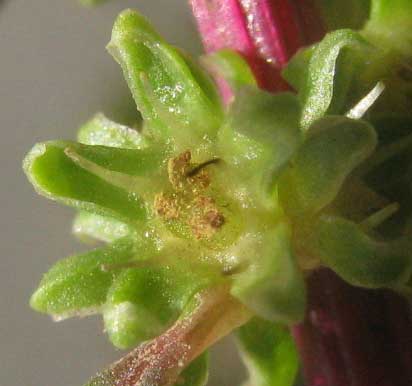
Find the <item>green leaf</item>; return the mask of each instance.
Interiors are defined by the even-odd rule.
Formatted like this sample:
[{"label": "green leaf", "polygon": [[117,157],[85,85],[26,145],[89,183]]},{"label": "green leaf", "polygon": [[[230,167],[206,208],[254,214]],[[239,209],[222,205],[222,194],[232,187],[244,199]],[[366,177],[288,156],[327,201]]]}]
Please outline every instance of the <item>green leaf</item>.
[{"label": "green leaf", "polygon": [[363,31],[364,35],[378,46],[390,51],[397,50],[402,54],[408,56],[412,55],[412,40],[410,36],[410,32],[412,27],[412,2],[409,0],[371,0],[371,10],[370,19]]},{"label": "green leaf", "polygon": [[250,87],[245,87],[237,95],[229,113],[228,120],[219,133],[219,150],[224,160],[236,168],[236,172],[240,178],[242,183],[247,183],[250,188],[259,193],[263,191],[265,195],[272,192],[276,178],[297,149],[301,141],[301,134],[299,128],[299,122],[300,106],[295,96],[289,93],[275,95]]},{"label": "green leaf", "polygon": [[[348,93],[353,75],[362,61],[367,59],[371,48],[361,35],[351,30],[344,29],[330,33],[318,44],[313,49],[310,56],[306,73],[306,79],[303,87],[298,90],[303,106],[301,121],[302,126],[307,129],[312,123],[327,113],[339,113]],[[299,80],[299,84],[302,84],[302,80]],[[348,55],[341,55],[346,52]],[[341,71],[337,71],[339,66]],[[341,58],[341,62],[337,61]]]},{"label": "green leaf", "polygon": [[75,235],[86,242],[96,240],[106,242],[111,242],[129,235],[132,231],[132,228],[127,224],[112,218],[91,213],[84,211],[80,211],[75,218],[73,226],[73,231]]},{"label": "green leaf", "polygon": [[161,148],[153,145],[147,148],[139,149],[130,149],[102,146],[96,145],[92,146],[75,143],[61,142],[62,146],[66,146],[65,152],[70,158],[81,166],[92,171],[93,166],[88,167],[88,165],[94,164],[109,171],[120,173],[130,176],[139,176],[150,175],[151,177],[160,170],[165,157],[165,151]]},{"label": "green leaf", "polygon": [[208,278],[197,274],[191,270],[187,270],[187,265],[144,266],[144,261],[141,267],[127,269],[121,273],[114,282],[108,294],[104,312],[105,328],[113,344],[118,347],[125,348],[134,346],[143,341],[153,338],[161,333],[177,319],[192,296],[208,283]]},{"label": "green leaf", "polygon": [[255,317],[243,326],[239,328],[237,332],[238,344],[240,348],[243,359],[249,371],[250,378],[249,383],[254,386],[293,386],[299,366],[298,356],[296,350],[294,342],[287,328],[278,324]]},{"label": "green leaf", "polygon": [[290,59],[286,67],[282,71],[282,76],[295,90],[300,91],[305,89],[307,80],[308,79],[309,65],[311,59],[316,48],[316,45],[313,46],[302,48]]},{"label": "green leaf", "polygon": [[222,114],[220,103],[216,89],[201,69],[181,55],[178,50],[167,44],[142,16],[133,10],[126,10],[119,15],[114,25],[111,42],[108,46],[108,50],[120,64],[138,108],[151,131],[156,137],[163,138],[173,137],[181,147],[186,146],[193,140],[198,141],[205,135],[214,135],[220,123]]},{"label": "green leaf", "polygon": [[236,89],[246,85],[253,86],[257,86],[256,80],[247,62],[236,52],[228,49],[225,49],[203,56],[202,61],[209,70],[209,71],[226,80],[232,88]]},{"label": "green leaf", "polygon": [[287,212],[296,216],[301,216],[316,213],[333,201],[349,173],[371,154],[376,145],[377,140],[374,128],[364,121],[351,119],[340,116],[331,116],[319,120],[311,129],[307,138],[288,168],[280,178],[278,186],[280,199]]},{"label": "green leaf", "polygon": [[71,316],[98,312],[105,301],[107,292],[112,282],[115,272],[103,269],[104,265],[123,264],[133,259],[135,253],[132,242],[127,239],[123,239],[110,246],[83,254],[70,257],[60,261],[44,276],[38,288],[32,296],[30,303],[35,310],[50,314],[59,319]]},{"label": "green leaf", "polygon": [[[141,162],[134,165],[122,165],[122,159],[117,157],[123,149],[111,149],[114,153],[107,152],[108,147],[100,154],[94,147],[89,154],[90,147],[69,142],[55,141],[36,145],[26,157],[23,164],[24,169],[29,179],[39,193],[47,197],[77,208],[120,219],[129,222],[133,222],[145,218],[146,212],[134,189],[137,189],[137,181],[129,176],[115,174],[103,167],[105,166],[115,171],[125,171],[136,173],[145,171],[145,167]],[[88,162],[81,161],[73,151],[73,147],[76,151],[81,148],[80,153],[89,158]],[[136,159],[129,152],[124,159],[129,160]],[[98,162],[102,165],[96,165],[93,161]],[[111,158],[113,154],[117,154],[115,158]]]},{"label": "green leaf", "polygon": [[90,120],[79,129],[78,136],[78,142],[88,145],[98,145],[130,149],[139,149],[145,146],[146,140],[137,130],[114,122],[105,117],[102,113],[98,113]]},{"label": "green leaf", "polygon": [[405,238],[389,242],[376,241],[366,235],[358,225],[342,218],[323,215],[314,228],[314,233],[312,243],[313,252],[320,257],[323,263],[332,269],[345,280],[353,285],[371,288],[390,287],[400,287],[407,282],[411,275],[412,271],[411,241]]},{"label": "green leaf", "polygon": [[240,261],[248,261],[248,265],[241,273],[233,275],[233,282],[231,293],[262,318],[289,324],[297,323],[303,319],[305,308],[305,285],[295,261],[292,251],[290,229],[285,223],[273,224],[266,230],[258,234],[247,233],[237,244],[234,250],[228,252]]},{"label": "green leaf", "polygon": [[207,351],[200,356],[189,364],[189,366],[183,371],[179,377],[182,380],[174,386],[204,386],[207,384],[208,376],[209,361],[209,357]]}]

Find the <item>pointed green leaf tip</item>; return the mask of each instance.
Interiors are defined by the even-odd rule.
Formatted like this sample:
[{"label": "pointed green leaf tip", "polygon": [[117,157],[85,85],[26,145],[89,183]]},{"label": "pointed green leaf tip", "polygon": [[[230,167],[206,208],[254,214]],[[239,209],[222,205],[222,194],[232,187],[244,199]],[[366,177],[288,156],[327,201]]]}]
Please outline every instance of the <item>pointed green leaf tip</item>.
[{"label": "pointed green leaf tip", "polygon": [[123,239],[108,247],[83,254],[70,257],[60,261],[44,276],[38,288],[32,296],[30,303],[35,310],[53,315],[57,320],[72,316],[99,312],[106,299],[107,292],[112,282],[115,272],[104,270],[104,265],[120,264],[128,262],[134,257],[133,243],[127,239]]},{"label": "pointed green leaf tip", "polygon": [[36,145],[26,157],[23,164],[26,174],[38,192],[47,197],[71,206],[133,223],[140,219],[144,219],[146,214],[143,204],[136,192],[144,181],[139,177],[157,168],[159,161],[158,153],[144,150],[134,150],[82,145],[73,142],[55,141]]},{"label": "pointed green leaf tip", "polygon": [[399,288],[409,280],[412,270],[411,239],[405,238],[388,242],[376,241],[364,233],[360,227],[353,222],[340,218],[326,215],[321,217],[318,224],[314,226],[313,250],[321,259],[323,263],[330,267],[345,280],[353,285],[372,288],[388,287]]},{"label": "pointed green leaf tip", "polygon": [[249,371],[249,384],[255,386],[293,386],[299,366],[298,356],[296,350],[294,342],[288,330],[285,326],[280,325],[261,319],[255,317],[243,326],[238,329],[236,334],[239,347],[244,361]]},{"label": "pointed green leaf tip", "polygon": [[376,146],[377,140],[375,129],[364,121],[354,120],[340,116],[330,116],[319,120],[309,131],[308,136],[287,169],[279,180],[279,194],[282,203],[288,213],[297,216],[302,216],[316,213],[329,204],[336,196],[346,178],[352,171],[356,167],[370,155]]},{"label": "pointed green leaf tip", "polygon": [[119,15],[115,23],[108,49],[121,66],[137,106],[143,117],[148,130],[157,138],[171,138],[181,146],[190,147],[191,141],[198,141],[206,135],[213,136],[220,124],[222,117],[222,112],[218,95],[213,83],[202,69],[179,51],[165,42],[146,20],[137,12],[130,10],[126,10]]}]

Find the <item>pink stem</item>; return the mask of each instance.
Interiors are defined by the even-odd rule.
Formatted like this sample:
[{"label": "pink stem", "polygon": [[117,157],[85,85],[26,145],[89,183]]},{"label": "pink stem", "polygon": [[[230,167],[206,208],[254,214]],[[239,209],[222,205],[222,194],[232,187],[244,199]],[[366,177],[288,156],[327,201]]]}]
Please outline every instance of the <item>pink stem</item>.
[{"label": "pink stem", "polygon": [[316,11],[311,2],[300,0],[291,1],[279,0],[190,0],[206,52],[210,53],[221,49],[228,48],[235,50],[247,60],[253,71],[260,87],[270,91],[286,90],[288,86],[281,78],[280,71],[294,53],[302,46],[320,39],[324,32],[322,24],[318,22],[316,30],[308,28],[310,23],[316,16]]}]

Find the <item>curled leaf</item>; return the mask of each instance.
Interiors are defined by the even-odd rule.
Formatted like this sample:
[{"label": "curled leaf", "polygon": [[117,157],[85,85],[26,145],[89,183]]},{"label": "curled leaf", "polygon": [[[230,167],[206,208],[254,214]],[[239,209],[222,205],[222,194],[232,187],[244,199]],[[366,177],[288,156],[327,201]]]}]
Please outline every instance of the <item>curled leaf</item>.
[{"label": "curled leaf", "polygon": [[65,152],[72,160],[85,168],[89,165],[94,164],[109,171],[131,176],[141,176],[150,174],[153,176],[160,168],[164,160],[164,150],[153,145],[149,148],[137,149],[130,149],[102,146],[97,145],[91,146],[74,143],[67,143]]},{"label": "curled leaf", "polygon": [[[301,52],[297,60],[292,60],[292,68],[284,72],[285,77],[293,85],[298,87],[299,94],[303,107],[301,122],[303,128],[307,129],[314,122],[327,113],[331,114],[339,112],[346,97],[355,71],[360,61],[365,60],[371,47],[361,35],[348,29],[331,32],[319,43],[311,49]],[[345,61],[340,64],[340,71],[337,71],[340,57]],[[345,52],[349,52],[347,59],[343,54]]]},{"label": "curled leaf", "polygon": [[58,319],[62,319],[75,315],[81,315],[98,312],[106,299],[107,292],[112,283],[115,273],[104,269],[105,264],[120,264],[128,262],[134,258],[135,254],[133,243],[130,239],[122,239],[110,246],[83,254],[70,257],[59,261],[49,272],[45,274],[38,288],[32,296],[30,303],[35,310],[49,314]]},{"label": "curled leaf", "polygon": [[354,120],[340,116],[329,116],[318,121],[310,130],[310,134],[297,153],[295,158],[291,162],[290,166],[281,177],[278,184],[279,194],[282,203],[288,212],[296,216],[302,216],[309,213],[315,213],[330,203],[336,196],[346,178],[350,172],[370,155],[376,146],[377,140],[374,128],[364,121]]},{"label": "curled leaf", "polygon": [[[139,171],[139,165],[124,165],[116,158],[111,164],[111,156],[109,148],[100,153],[92,147],[84,148],[80,152],[91,159],[84,163],[73,149],[79,150],[82,145],[60,141],[55,141],[36,145],[24,160],[24,169],[29,179],[39,193],[47,197],[61,202],[67,205],[134,223],[136,220],[145,218],[146,212],[140,199],[133,190],[133,186],[137,183],[125,175],[115,176],[106,166],[117,171],[125,167],[129,171],[135,172]],[[116,154],[124,149],[113,149]],[[99,162],[99,165],[93,161]]]},{"label": "curled leaf", "polygon": [[412,270],[411,241],[405,238],[388,242],[376,241],[364,233],[361,228],[354,223],[342,218],[323,215],[314,229],[313,244],[314,252],[320,257],[323,262],[350,284],[370,288],[391,287],[395,288],[404,285],[410,278]]},{"label": "curled leaf", "polygon": [[119,15],[114,25],[111,42],[108,46],[108,50],[121,65],[132,94],[148,128],[157,138],[168,138],[172,136],[177,143],[188,143],[189,139],[182,128],[186,127],[191,129],[190,137],[200,139],[205,135],[213,135],[221,121],[221,111],[220,102],[214,86],[200,67],[196,67],[193,62],[181,55],[178,50],[167,44],[144,18],[136,12],[131,10],[126,10]]}]

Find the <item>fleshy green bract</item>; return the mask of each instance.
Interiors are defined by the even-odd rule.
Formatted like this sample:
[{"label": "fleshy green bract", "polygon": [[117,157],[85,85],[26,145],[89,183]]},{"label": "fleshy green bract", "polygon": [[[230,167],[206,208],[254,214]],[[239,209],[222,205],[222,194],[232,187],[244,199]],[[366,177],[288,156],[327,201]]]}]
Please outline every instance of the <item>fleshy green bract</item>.
[{"label": "fleshy green bract", "polygon": [[[350,283],[370,288],[392,288],[403,292],[408,287],[411,273],[410,240],[405,234],[409,212],[403,220],[405,227],[387,237],[385,221],[406,203],[379,181],[380,166],[407,148],[397,145],[402,135],[386,141],[380,123],[384,117],[384,110],[375,115],[373,103],[378,97],[362,99],[360,110],[380,119],[355,119],[346,113],[380,81],[396,84],[397,75],[383,70],[378,63],[402,63],[368,41],[369,31],[338,30],[326,36],[322,42],[297,54],[285,71],[285,77],[297,90],[297,95],[287,92],[275,95],[259,90],[246,63],[233,52],[223,51],[202,59],[203,65],[228,81],[235,97],[227,107],[221,102],[216,85],[204,67],[165,41],[139,13],[127,9],[116,20],[108,50],[120,65],[143,120],[142,128],[126,127],[98,114],[80,129],[77,141],[51,141],[36,145],[24,159],[24,170],[37,191],[47,197],[73,207],[78,211],[72,230],[84,241],[95,240],[106,244],[90,252],[61,260],[45,275],[31,300],[32,307],[57,319],[93,313],[101,314],[110,339],[116,347],[127,348],[160,336],[164,339],[185,328],[203,304],[196,301],[200,293],[216,291],[228,307],[255,316],[239,332],[240,345],[258,386],[292,383],[297,366],[289,334],[281,326],[301,322],[305,311],[305,273],[322,265],[328,266]],[[201,356],[182,373],[186,385],[203,385],[207,377],[207,361]],[[114,385],[110,370],[91,380],[90,385]],[[411,160],[401,158],[391,170],[410,170]],[[376,5],[369,25],[378,23],[385,8]],[[268,361],[283,356],[289,365],[271,367]],[[222,324],[222,332],[238,326],[233,320]],[[199,343],[199,354],[212,342],[211,338]],[[274,351],[264,355],[268,343]],[[174,378],[180,371],[169,369]],[[412,123],[410,115],[403,118]]]}]

